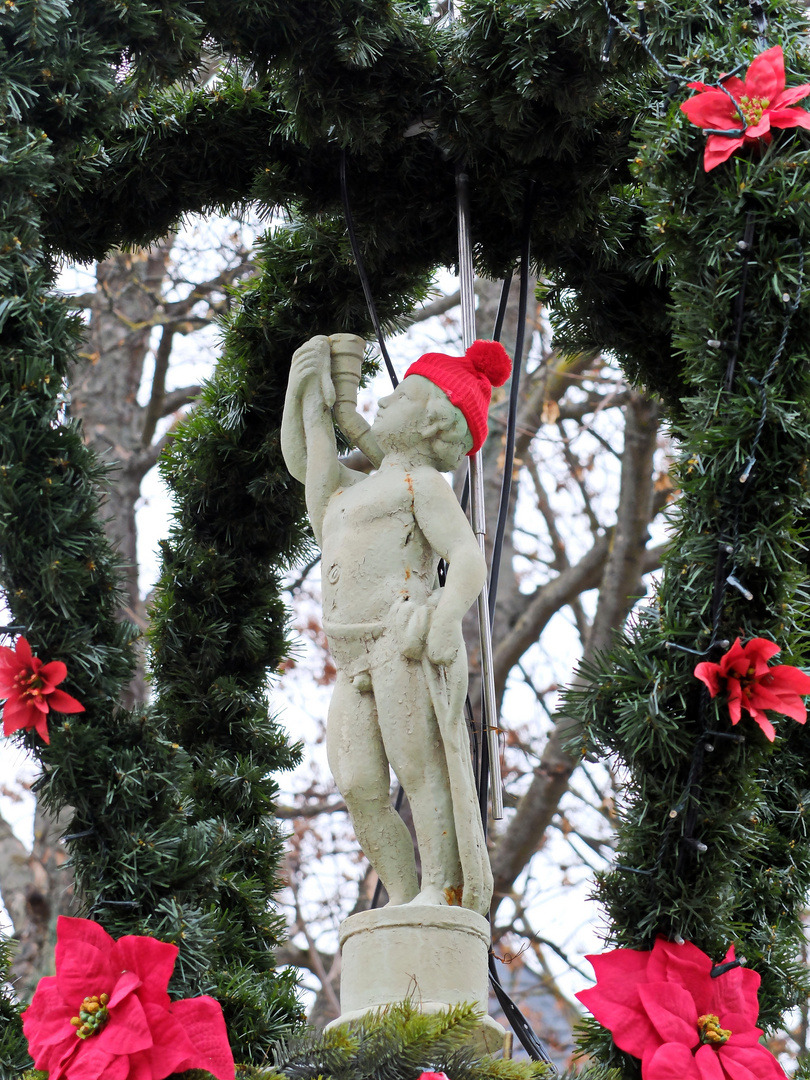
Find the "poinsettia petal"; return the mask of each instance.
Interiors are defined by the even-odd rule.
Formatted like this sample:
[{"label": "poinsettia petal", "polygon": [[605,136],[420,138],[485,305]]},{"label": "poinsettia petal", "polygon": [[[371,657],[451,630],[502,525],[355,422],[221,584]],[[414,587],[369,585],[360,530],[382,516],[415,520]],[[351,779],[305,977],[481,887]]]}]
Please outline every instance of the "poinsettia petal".
[{"label": "poinsettia petal", "polygon": [[785,89],[785,78],[784,59],[781,46],[776,46],[758,55],[752,62],[746,74],[745,83],[748,96],[754,98],[764,98],[771,102]]},{"label": "poinsettia petal", "polygon": [[706,953],[690,942],[676,943],[659,936],[655,942],[651,953],[647,971],[648,981],[671,981],[690,988],[695,979],[703,979],[709,977],[713,965]]},{"label": "poinsettia petal", "polygon": [[153,1046],[144,1052],[158,1076],[158,1069],[162,1070],[166,1075],[194,1067],[195,1048],[181,1020],[182,1014],[172,1015],[178,1003],[172,1005],[172,1012],[165,1010],[154,1004],[146,1003],[144,1008],[153,1036]]},{"label": "poinsettia petal", "polygon": [[724,1073],[716,1051],[708,1045],[704,1045],[699,1048],[694,1057],[695,1062],[702,1080],[724,1080]]},{"label": "poinsettia petal", "polygon": [[39,676],[44,680],[52,687],[63,681],[67,676],[67,667],[63,662],[56,660],[43,665],[39,672]]},{"label": "poinsettia petal", "polygon": [[[751,664],[751,662],[745,652],[739,638],[736,638],[730,649],[721,657],[720,661],[721,673],[726,676],[733,674],[740,676],[746,674]],[[720,135],[716,138],[722,138]]]},{"label": "poinsettia petal", "polygon": [[761,638],[753,638],[744,646],[743,650],[748,660],[755,668],[755,674],[760,675],[768,670],[768,661],[781,651],[779,646],[769,639]]},{"label": "poinsettia petal", "polygon": [[[803,695],[810,694],[810,677],[799,668],[789,665],[778,665],[769,669],[768,675],[761,682],[777,692],[785,688]],[[810,112],[807,116],[810,121]]]},{"label": "poinsettia petal", "polygon": [[33,667],[34,658],[29,643],[25,637],[19,636],[15,643],[15,651],[18,663],[22,666]]},{"label": "poinsettia petal", "polygon": [[142,1005],[135,993],[130,993],[118,1001],[114,1007],[112,997],[110,1003],[110,1020],[98,1035],[92,1037],[99,1047],[108,1053],[127,1055],[149,1049],[153,1044],[153,1036]]},{"label": "poinsettia petal", "polygon": [[634,1006],[611,1000],[600,995],[598,986],[581,992],[575,995],[600,1023],[610,1031],[617,1046],[621,1049],[638,1057],[642,1056],[646,1048],[657,1045],[661,1042],[652,1024],[641,1007],[640,1001]]},{"label": "poinsettia petal", "polygon": [[[757,972],[745,967],[736,967],[725,972],[712,981],[712,1000],[707,1011],[718,1015],[721,1027],[730,1028],[734,1032],[739,1031],[743,1026],[747,1028],[755,1024],[759,1013],[758,993],[762,979]],[[723,962],[727,963],[736,960],[733,944],[729,949]],[[744,1017],[746,1023],[742,1026],[737,1019],[738,1015]]]},{"label": "poinsettia petal", "polygon": [[[133,994],[140,987],[142,981],[136,972],[123,970],[116,980],[114,987],[110,995],[110,999],[108,1003],[108,1009],[113,1010],[129,996]],[[116,970],[118,965],[112,959],[111,964]]]},{"label": "poinsettia petal", "polygon": [[[749,710],[753,713],[754,710],[760,711],[764,709],[770,709],[776,711],[780,711],[782,703],[782,699],[769,687],[761,683],[752,685],[749,692]],[[794,700],[798,700],[795,694],[793,695]]]},{"label": "poinsettia petal", "polygon": [[48,976],[40,979],[35,991],[30,1005],[22,1014],[23,1030],[31,1048],[32,1056],[36,1056],[40,1049],[75,1039],[75,1028],[70,1023],[70,1019],[77,1012],[63,1001],[58,990],[56,977]]},{"label": "poinsettia petal", "polygon": [[129,1071],[127,1075],[127,1080],[154,1080],[159,1074],[153,1066],[151,1056],[151,1051],[144,1051],[137,1054],[130,1055],[128,1059],[129,1065]]},{"label": "poinsettia petal", "polygon": [[129,1068],[128,1056],[112,1055],[100,1048],[93,1037],[83,1040],[78,1052],[59,1076],[59,1080],[64,1076],[65,1080],[128,1080]]},{"label": "poinsettia petal", "polygon": [[188,1067],[206,1070],[219,1080],[234,1080],[235,1068],[221,1006],[216,1000],[207,995],[173,1002],[170,1011],[173,1017],[180,1022],[194,1048],[194,1058]]},{"label": "poinsettia petal", "polygon": [[770,109],[780,109],[792,105],[810,95],[810,84],[803,84],[801,85],[787,88],[774,99],[771,103]]},{"label": "poinsettia petal", "polygon": [[660,1041],[642,1006],[637,990],[639,983],[644,981],[651,952],[629,949],[616,949],[603,954],[588,956],[597,977],[597,986],[579,992],[576,996],[604,1027],[609,1029],[620,1048],[641,1058],[645,1045],[658,1045]]},{"label": "poinsettia petal", "polygon": [[114,946],[113,955],[114,962],[121,968],[136,972],[143,982],[138,995],[141,1001],[154,1003],[164,1009],[168,1009],[170,1001],[167,992],[167,987],[172,974],[179,950],[177,946],[148,936],[127,935],[119,939]]},{"label": "poinsettia petal", "polygon": [[56,689],[46,696],[47,703],[53,711],[61,713],[76,713],[85,712],[85,706],[75,698],[61,690]]},{"label": "poinsettia petal", "polygon": [[700,1080],[700,1074],[690,1049],[681,1043],[669,1043],[661,1046],[650,1055],[645,1055],[642,1060],[642,1080]]},{"label": "poinsettia petal", "polygon": [[659,937],[654,945],[648,970],[648,979],[652,982],[662,981],[676,984],[687,988],[695,1004],[698,1016],[711,1011],[708,1005],[712,999],[712,987],[713,981],[710,976],[713,965],[712,961],[705,953],[689,941],[679,945]]},{"label": "poinsettia petal", "polygon": [[5,698],[12,696],[17,692],[17,685],[15,682],[15,678],[18,672],[17,668],[7,664],[0,667],[0,697]]},{"label": "poinsettia petal", "polygon": [[741,123],[735,112],[733,103],[725,93],[718,89],[709,89],[690,98],[681,104],[681,110],[693,124],[703,128],[712,128],[727,129],[739,127]]},{"label": "poinsettia petal", "polygon": [[742,688],[737,680],[729,680],[727,685],[728,703],[729,714],[732,724],[737,724],[741,718],[741,710],[746,700],[743,694]]},{"label": "poinsettia petal", "polygon": [[770,688],[758,687],[754,700],[758,709],[770,709],[783,715],[790,717],[800,723],[804,723],[806,719],[806,708],[802,700],[795,692],[787,690],[783,693],[774,693]]},{"label": "poinsettia petal", "polygon": [[744,82],[737,76],[733,76],[726,78],[721,77],[720,81],[723,87],[734,97],[736,102],[739,103],[741,99],[746,93],[746,87]]},{"label": "poinsettia petal", "polygon": [[7,736],[15,731],[33,726],[36,720],[36,710],[30,708],[28,704],[18,700],[8,700],[3,709],[4,732]]},{"label": "poinsettia petal", "polygon": [[746,1016],[739,1013],[724,1013],[720,1019],[720,1025],[732,1033],[726,1045],[734,1047],[743,1047],[756,1045],[763,1033],[758,1027],[751,1025]]},{"label": "poinsettia petal", "polygon": [[60,916],[57,922],[57,942],[55,950],[56,979],[60,994],[65,1004],[77,1010],[85,996],[94,994],[111,993],[115,983],[115,975],[108,962],[113,940],[100,925],[90,920]]},{"label": "poinsettia petal", "polygon": [[704,683],[708,689],[711,697],[715,697],[721,688],[720,665],[718,664],[706,661],[696,665],[693,673],[695,677]]},{"label": "poinsettia petal", "polygon": [[795,127],[810,128],[810,113],[800,108],[786,108],[784,109],[772,110],[769,114],[772,127],[781,129]]},{"label": "poinsettia petal", "polygon": [[743,137],[734,138],[732,139],[714,135],[709,137],[704,154],[704,171],[708,172],[728,160],[744,143]]},{"label": "poinsettia petal", "polygon": [[747,139],[757,139],[765,137],[770,130],[771,125],[770,118],[770,114],[766,111],[761,118],[756,124],[746,127],[745,135]]},{"label": "poinsettia petal", "polygon": [[754,718],[756,722],[770,742],[774,742],[775,738],[776,730],[774,726],[767,718],[764,714],[755,714]]},{"label": "poinsettia petal", "polygon": [[667,981],[646,984],[638,987],[639,996],[649,1018],[664,1043],[681,1043],[692,1049],[698,1042],[697,1019],[698,1015],[694,1000],[688,990],[676,983]]},{"label": "poinsettia petal", "polygon": [[760,1043],[752,1046],[734,1047],[729,1044],[720,1047],[718,1053],[721,1064],[730,1080],[785,1080],[785,1073],[774,1056]]},{"label": "poinsettia petal", "polygon": [[50,743],[47,714],[38,714],[34,725],[40,736],[46,744]]}]

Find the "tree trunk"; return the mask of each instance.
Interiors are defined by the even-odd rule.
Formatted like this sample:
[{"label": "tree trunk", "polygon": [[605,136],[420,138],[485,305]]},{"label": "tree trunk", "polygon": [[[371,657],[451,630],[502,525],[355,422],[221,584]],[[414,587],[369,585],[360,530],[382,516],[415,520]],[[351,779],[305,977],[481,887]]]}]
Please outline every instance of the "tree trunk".
[{"label": "tree trunk", "polygon": [[[642,592],[641,576],[645,569],[646,545],[653,504],[653,456],[657,442],[659,409],[646,395],[633,392],[625,413],[625,442],[622,458],[621,490],[617,523],[612,536],[612,544],[602,575],[596,614],[584,651],[585,660],[609,647],[614,633],[621,629],[636,597]],[[534,852],[538,850],[581,755],[566,749],[577,732],[575,722],[559,716],[528,788],[497,847],[493,859],[495,886],[493,914]]]},{"label": "tree trunk", "polygon": [[[58,916],[75,914],[73,907],[73,881],[71,872],[65,865],[67,854],[61,840],[63,826],[43,810],[38,801],[35,819],[33,852],[29,856],[18,840],[14,851],[2,850],[0,856],[3,860],[3,899],[14,923],[14,936],[19,944],[12,961],[11,976],[15,992],[21,1001],[29,1001],[40,977],[53,973],[53,951],[56,939],[56,924]],[[21,871],[8,879],[8,873],[15,865]],[[0,835],[9,828],[0,818]],[[62,820],[67,821],[71,817],[69,807]],[[9,842],[7,836],[2,843],[5,848]]]},{"label": "tree trunk", "polygon": [[[71,386],[71,413],[82,420],[85,440],[113,467],[105,501],[106,512],[105,529],[113,546],[120,552],[124,563],[126,604],[120,615],[144,628],[147,617],[138,584],[136,509],[141,482],[156,458],[152,446],[144,442],[145,409],[138,404],[137,397],[161,299],[161,290],[173,241],[171,237],[147,251],[118,252],[97,266],[96,290],[91,303],[85,357],[87,362],[75,370]],[[124,704],[129,708],[148,697],[143,656]]]}]

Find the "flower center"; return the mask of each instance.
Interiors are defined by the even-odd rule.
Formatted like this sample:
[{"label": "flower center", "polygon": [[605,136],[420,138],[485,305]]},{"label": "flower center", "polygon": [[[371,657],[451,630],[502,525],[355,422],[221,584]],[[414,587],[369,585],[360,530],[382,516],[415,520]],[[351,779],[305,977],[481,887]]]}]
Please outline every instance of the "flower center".
[{"label": "flower center", "polygon": [[711,1013],[698,1017],[697,1024],[701,1044],[718,1047],[726,1043],[732,1034],[732,1030],[720,1028],[719,1017]]},{"label": "flower center", "polygon": [[770,99],[764,98],[751,98],[746,95],[741,97],[739,107],[747,126],[755,126],[761,119],[765,110],[767,109],[770,103]]},{"label": "flower center", "polygon": [[76,1036],[82,1039],[86,1039],[92,1035],[100,1032],[109,1020],[109,1012],[106,1006],[109,1001],[109,996],[104,994],[85,997],[80,1007],[79,1015],[71,1018],[71,1023],[76,1029]]},{"label": "flower center", "polygon": [[42,689],[45,685],[43,681],[36,673],[29,671],[21,671],[14,678],[14,682],[19,686],[20,697],[38,697],[42,696]]}]

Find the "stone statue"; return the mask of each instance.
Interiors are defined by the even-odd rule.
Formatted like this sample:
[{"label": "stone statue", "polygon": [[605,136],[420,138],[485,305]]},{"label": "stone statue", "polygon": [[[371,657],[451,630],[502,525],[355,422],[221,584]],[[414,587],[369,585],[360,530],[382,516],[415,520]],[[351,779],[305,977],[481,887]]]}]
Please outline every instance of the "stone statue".
[{"label": "stone statue", "polygon": [[[486,566],[473,532],[442,472],[450,471],[484,442],[491,387],[505,382],[512,364],[499,343],[477,341],[462,358],[428,353],[411,366],[394,393],[380,401],[377,419],[371,429],[355,409],[364,342],[351,334],[312,337],[293,356],[281,432],[283,456],[292,475],[305,484],[307,508],[322,555],[324,626],[338,672],[327,721],[327,758],[361,846],[385,886],[392,905],[463,906],[483,915],[489,908],[493,881],[480,818],[463,709],[467,684],[467,662],[460,621],[486,582]],[[391,805],[389,764],[410,799],[423,876],[418,884],[413,847],[407,828]],[[338,459],[333,417],[349,439],[362,448],[378,470],[368,476],[348,469]],[[441,557],[448,565],[445,588],[438,588],[437,563]]]}]

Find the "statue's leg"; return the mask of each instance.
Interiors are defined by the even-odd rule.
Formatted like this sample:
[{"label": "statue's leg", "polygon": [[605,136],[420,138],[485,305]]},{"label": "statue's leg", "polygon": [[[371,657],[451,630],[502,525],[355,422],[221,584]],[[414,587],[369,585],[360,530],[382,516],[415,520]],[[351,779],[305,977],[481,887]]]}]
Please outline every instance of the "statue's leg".
[{"label": "statue's leg", "polygon": [[466,658],[451,665],[449,669],[438,669],[423,655],[422,668],[429,688],[443,743],[449,776],[457,843],[463,878],[463,905],[483,915],[487,912],[492,898],[493,880],[488,851],[481,820],[475,779],[470,756],[469,743],[464,716],[464,704],[467,686]]},{"label": "statue's leg", "polygon": [[359,844],[385,886],[391,904],[405,904],[415,896],[418,890],[413,844],[407,827],[391,805],[389,767],[381,737],[373,694],[359,692],[345,674],[339,671],[329,710],[327,729],[327,750],[329,765],[339,789],[345,800]]},{"label": "statue's leg", "polygon": [[445,752],[427,685],[419,662],[396,656],[374,672],[375,697],[378,703],[380,728],[387,756],[409,799],[420,854],[422,870],[421,889],[415,901],[433,904],[461,903],[462,877]]}]

